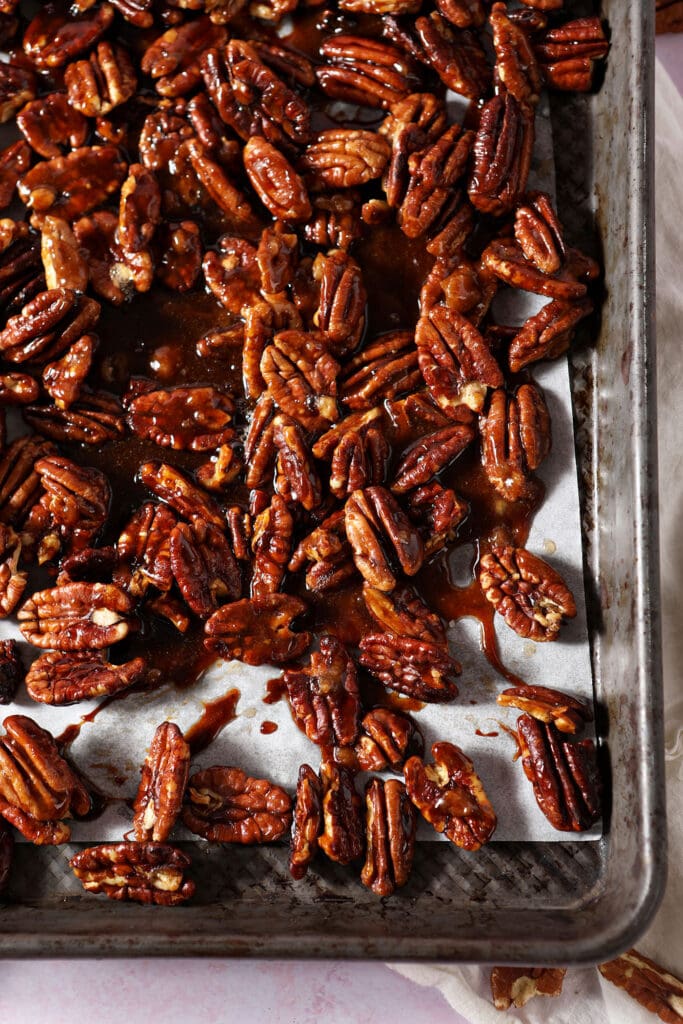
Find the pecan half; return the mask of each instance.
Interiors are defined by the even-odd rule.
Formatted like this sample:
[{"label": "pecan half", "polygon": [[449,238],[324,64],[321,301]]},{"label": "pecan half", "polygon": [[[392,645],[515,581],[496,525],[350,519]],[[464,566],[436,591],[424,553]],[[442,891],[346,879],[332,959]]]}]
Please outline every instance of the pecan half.
[{"label": "pecan half", "polygon": [[473,205],[483,213],[501,215],[510,211],[518,202],[526,187],[530,167],[534,136],[533,119],[509,92],[489,100],[482,109],[479,126],[473,147],[473,164],[468,186],[468,194]]},{"label": "pecan half", "polygon": [[471,425],[464,423],[457,423],[438,431],[425,435],[411,446],[402,454],[391,489],[395,494],[401,494],[427,483],[435,476],[453,462],[476,437],[476,431]]},{"label": "pecan half", "polygon": [[286,834],[291,822],[291,799],[284,789],[267,780],[250,777],[241,769],[234,767],[212,767],[190,776],[186,792],[186,804],[182,813],[183,822],[191,831],[211,841],[247,844],[274,842]]},{"label": "pecan half", "polygon": [[58,217],[45,216],[41,228],[41,257],[45,273],[45,279],[48,291],[59,288],[72,289],[76,291],[85,291],[88,283],[88,267],[73,231],[66,221]]},{"label": "pecan half", "polygon": [[353,772],[346,767],[327,761],[321,764],[320,773],[323,790],[323,830],[319,838],[319,846],[330,860],[343,864],[347,864],[363,855],[364,843],[364,833],[362,813],[362,801],[355,787]]},{"label": "pecan half", "polygon": [[518,207],[515,213],[514,233],[517,241],[525,257],[545,274],[552,274],[558,271],[566,255],[566,248],[564,243],[562,227],[548,195],[541,192],[527,194],[526,202]]},{"label": "pecan half", "polygon": [[535,45],[535,53],[542,71],[546,86],[557,90],[586,92],[592,89],[595,62],[606,57],[609,45],[599,17],[586,17],[566,22],[547,31]]},{"label": "pecan half", "polygon": [[524,772],[531,783],[539,807],[554,828],[563,831],[585,831],[601,816],[600,784],[593,741],[586,739],[573,744],[563,740],[554,725],[540,722],[525,713],[517,720],[517,729]]},{"label": "pecan half", "polygon": [[126,165],[120,158],[118,150],[111,146],[93,146],[76,149],[66,155],[40,162],[21,178],[18,185],[19,197],[33,212],[39,225],[44,215],[49,214],[71,221],[96,208],[118,189],[125,177]]},{"label": "pecan half", "polygon": [[322,808],[322,787],[319,776],[306,764],[302,764],[299,769],[290,845],[289,870],[295,881],[303,878],[318,849],[318,838],[323,825]]},{"label": "pecan half", "polygon": [[506,546],[495,546],[481,557],[479,569],[479,581],[485,596],[506,621],[507,625],[521,636],[538,642],[555,640],[564,621],[576,617],[576,607],[572,594],[559,574],[547,563],[525,549]]},{"label": "pecan half", "polygon": [[453,209],[455,185],[464,173],[474,137],[473,131],[462,132],[458,125],[452,125],[428,147],[413,154],[408,159],[409,176],[405,195],[398,212],[398,221],[404,234],[411,238],[418,238],[421,234],[439,232]]},{"label": "pecan half", "polygon": [[[49,515],[48,531],[57,535],[69,554],[89,546],[106,522],[111,500],[111,488],[105,475],[91,467],[82,467],[60,456],[48,455],[37,460],[34,467],[40,477],[44,492],[38,505]],[[30,516],[24,529],[30,532]]]},{"label": "pecan half", "polygon": [[145,674],[146,664],[143,658],[136,658],[124,664],[114,665],[107,662],[103,654],[96,651],[79,650],[71,652],[48,651],[33,662],[26,676],[26,686],[30,697],[35,701],[46,704],[60,706],[111,695],[127,689],[139,681]]},{"label": "pecan half", "polygon": [[241,309],[244,316],[244,343],[242,349],[242,373],[245,393],[248,398],[258,398],[266,388],[260,369],[260,363],[266,348],[273,340],[275,334],[284,331],[302,329],[303,324],[294,304],[286,300],[272,298],[267,302],[260,301],[249,307]]},{"label": "pecan half", "polygon": [[327,63],[316,69],[318,82],[323,92],[331,98],[365,106],[388,109],[396,102],[416,90],[420,83],[412,61],[400,49],[384,41],[343,34],[326,38],[321,47],[321,54]]},{"label": "pecan half", "polygon": [[482,461],[487,477],[499,493],[508,501],[517,501],[527,493],[529,482],[528,473],[537,469],[551,448],[551,423],[549,413],[541,391],[531,383],[520,386],[515,396],[507,395],[503,389],[497,389],[492,393],[488,413],[481,419],[480,426],[482,438]]},{"label": "pecan half", "polygon": [[332,493],[342,500],[355,491],[370,486],[384,485],[390,453],[389,443],[379,430],[372,427],[363,432],[352,430],[345,433],[335,449],[331,460],[329,485]]},{"label": "pecan half", "polygon": [[421,538],[389,491],[382,487],[371,487],[354,492],[347,500],[345,507],[345,527],[357,569],[372,586],[384,591],[391,591],[398,583],[390,562],[396,560],[403,572],[410,576],[415,575],[423,565],[424,549]]},{"label": "pecan half", "polygon": [[405,783],[409,798],[437,832],[443,833],[456,845],[468,850],[476,850],[489,841],[496,827],[497,819],[472,762],[461,749],[451,743],[439,742],[432,746],[431,752],[434,764],[426,764],[418,757],[410,758],[405,766]]},{"label": "pecan half", "polygon": [[125,842],[116,844],[105,844],[81,850],[69,862],[74,873],[88,892],[104,894],[113,900],[125,900],[165,906],[175,906],[191,898],[195,890],[194,882],[184,876],[192,861],[186,854],[166,844],[147,842]]},{"label": "pecan half", "polygon": [[225,519],[216,501],[200,488],[191,482],[186,475],[168,464],[154,461],[143,464],[139,470],[139,479],[145,486],[180,515],[191,521],[198,519],[223,530],[225,524]]},{"label": "pecan half", "polygon": [[83,115],[73,108],[63,93],[50,93],[27,104],[16,117],[17,126],[35,152],[48,159],[60,156],[64,150],[74,149],[84,144],[88,134],[88,124]]},{"label": "pecan half", "polygon": [[460,673],[460,665],[449,656],[447,646],[440,643],[392,634],[369,634],[361,639],[359,663],[365,667],[387,687],[424,702],[435,703],[450,702],[457,696],[458,690],[453,678]]},{"label": "pecan half", "polygon": [[293,281],[298,260],[299,246],[298,236],[285,228],[281,222],[276,222],[275,226],[264,228],[260,238],[256,258],[261,276],[261,290],[268,295],[275,295],[283,292]]},{"label": "pecan half", "polygon": [[386,593],[365,583],[363,587],[363,598],[366,607],[379,626],[388,632],[445,645],[447,641],[443,622],[412,589],[406,586],[399,586],[390,593]]},{"label": "pecan half", "polygon": [[354,748],[357,763],[361,770],[379,772],[389,769],[398,773],[402,772],[405,761],[412,755],[421,756],[424,750],[424,740],[420,729],[410,716],[400,711],[382,707],[371,709],[364,717],[361,723],[361,732]]},{"label": "pecan half", "polygon": [[277,459],[275,489],[289,504],[300,504],[307,512],[320,505],[322,494],[321,485],[313,464],[312,457],[300,425],[281,415],[274,418],[273,425],[273,440],[278,453]]},{"label": "pecan half", "polygon": [[338,250],[318,255],[314,261],[312,269],[313,276],[319,287],[319,303],[313,318],[314,325],[324,332],[325,341],[335,356],[343,358],[359,345],[365,326],[365,310],[367,298],[360,267],[348,254]]},{"label": "pecan half", "polygon": [[21,313],[9,319],[0,333],[0,348],[3,358],[11,362],[20,363],[29,360],[45,360],[61,354],[76,340],[96,325],[101,307],[98,303],[67,288],[56,288],[39,294],[23,307]]},{"label": "pecan half", "polygon": [[128,404],[127,421],[132,432],[157,444],[179,450],[191,450],[195,451],[213,449],[232,439],[234,432],[230,425],[235,404],[229,395],[210,386],[193,387],[177,387],[148,391],[133,398]]},{"label": "pecan half", "polygon": [[241,574],[225,536],[217,527],[195,520],[194,525],[178,524],[172,531],[168,540],[171,570],[184,600],[192,612],[203,618],[210,616],[217,608],[221,599],[236,600],[241,592]]},{"label": "pecan half", "polygon": [[149,586],[153,585],[162,592],[167,592],[172,587],[173,577],[170,561],[170,536],[177,523],[176,515],[166,506],[145,502],[135,513],[122,532],[117,543],[119,567],[115,576],[116,582],[123,587],[135,598],[144,596]]},{"label": "pecan half", "polygon": [[571,304],[557,300],[548,303],[537,313],[528,318],[522,327],[515,335],[510,343],[508,354],[508,361],[511,372],[516,373],[531,363],[544,359],[554,359],[566,352],[571,343],[576,325],[593,311],[593,304],[589,299],[585,299]]},{"label": "pecan half", "polygon": [[30,166],[32,157],[31,150],[26,142],[20,140],[3,149],[0,153],[0,210],[10,205],[18,182],[22,175]]},{"label": "pecan half", "polygon": [[366,813],[366,858],[361,873],[361,882],[379,896],[389,896],[409,880],[414,855],[417,814],[407,795],[405,786],[397,780],[391,779],[385,781],[376,778],[369,780],[365,791]]},{"label": "pecan half", "polygon": [[103,3],[95,11],[76,15],[54,11],[50,6],[38,13],[28,25],[23,38],[23,49],[28,59],[41,71],[46,71],[63,66],[79,54],[89,49],[109,27],[114,17],[115,11],[111,4]]},{"label": "pecan half", "polygon": [[[20,656],[17,641],[11,640],[0,640],[0,704],[6,705],[12,702],[20,683],[24,680],[25,673]],[[0,892],[2,887],[0,884]]]},{"label": "pecan half", "polygon": [[243,151],[244,166],[250,182],[264,205],[275,218],[290,222],[305,221],[311,216],[312,210],[306,188],[301,178],[284,155],[264,138],[253,136],[247,143]]},{"label": "pecan half", "polygon": [[14,525],[18,525],[39,496],[40,488],[40,478],[34,467],[36,461],[42,457],[53,453],[55,449],[52,444],[34,436],[24,436],[13,441],[0,455],[0,522]]},{"label": "pecan half", "polygon": [[307,632],[295,633],[291,627],[293,620],[303,613],[306,607],[303,601],[296,597],[275,593],[224,605],[210,617],[205,626],[206,639],[205,645],[225,659],[235,658],[251,665],[286,662],[302,655],[311,643],[311,634]]},{"label": "pecan half", "polygon": [[434,69],[446,86],[456,92],[477,101],[482,99],[490,89],[491,73],[484,50],[475,33],[465,30],[454,31],[445,16],[434,10],[430,15],[417,18],[415,22],[415,31],[419,42],[417,56]]},{"label": "pecan half", "polygon": [[391,147],[389,141],[374,132],[358,129],[330,129],[318,133],[314,141],[307,148],[301,158],[300,165],[306,174],[310,187],[320,190],[347,188],[354,188],[381,176],[391,154]]},{"label": "pecan half", "polygon": [[95,117],[104,116],[133,96],[137,87],[137,79],[134,66],[127,52],[123,47],[100,41],[95,51],[91,53],[88,59],[75,62],[65,69],[64,80],[68,93],[69,102],[73,108],[87,117]]},{"label": "pecan half", "polygon": [[34,99],[36,94],[37,81],[35,73],[30,68],[10,62],[0,64],[0,123],[5,123],[28,102]]},{"label": "pecan half", "polygon": [[331,748],[352,746],[358,734],[360,710],[360,699],[355,665],[341,643],[332,636],[325,635],[320,639],[320,651],[311,653],[308,667],[301,669],[289,669],[283,674],[288,697],[295,719],[311,741],[331,752]]},{"label": "pecan half", "polygon": [[190,762],[190,749],[177,725],[165,721],[156,730],[141,772],[141,779],[133,807],[135,838],[141,842],[165,842],[180,814],[189,774]]},{"label": "pecan half", "polygon": [[340,400],[351,409],[370,409],[384,401],[392,399],[417,387],[421,380],[413,334],[409,331],[391,331],[364,348],[345,364],[340,384]]},{"label": "pecan half", "polygon": [[273,399],[280,409],[302,425],[305,429],[313,431],[326,429],[339,415],[336,398],[337,388],[336,380],[340,366],[327,350],[319,336],[299,331],[282,331],[275,335],[272,344],[267,346],[261,359],[260,370]]},{"label": "pecan half", "polygon": [[19,609],[17,616],[22,634],[28,641],[41,648],[53,648],[64,651],[79,651],[104,648],[123,639],[134,626],[132,601],[120,588],[111,584],[77,582],[35,593]]},{"label": "pecan half", "polygon": [[310,243],[327,249],[332,248],[347,251],[362,234],[360,196],[354,191],[330,193],[322,193],[312,196],[312,216],[304,228],[305,239]]},{"label": "pecan half", "polygon": [[257,260],[257,250],[247,241],[225,234],[218,241],[218,252],[211,250],[206,253],[202,265],[207,285],[221,304],[230,312],[237,316],[243,315],[245,308],[252,306],[261,301],[260,288],[261,278]]},{"label": "pecan half", "polygon": [[324,592],[341,586],[356,574],[350,545],[346,538],[344,523],[344,511],[340,510],[330,516],[303,539],[295,551],[289,564],[290,571],[297,572],[310,562],[306,575],[306,585],[309,590],[316,592]]},{"label": "pecan half", "polygon": [[[11,527],[1,524],[0,529],[0,616],[4,617],[12,613],[23,596],[28,578],[27,573],[18,569],[19,560],[22,553],[22,541]],[[0,641],[0,651],[3,643],[13,643],[13,641]],[[0,694],[3,687],[0,683]]]},{"label": "pecan half", "polygon": [[532,292],[565,302],[570,302],[583,298],[587,290],[586,284],[578,280],[568,265],[551,274],[546,274],[526,259],[520,245],[515,241],[508,239],[498,239],[491,242],[482,254],[482,263],[505,284],[512,287]]},{"label": "pecan half", "polygon": [[201,17],[196,20],[172,27],[151,43],[144,52],[141,59],[141,70],[153,78],[158,92],[164,97],[177,97],[193,91],[201,81],[200,60],[204,52],[210,48],[224,45],[228,36],[225,29],[213,24],[208,17]]},{"label": "pecan half", "polygon": [[526,686],[509,687],[496,697],[498,704],[517,708],[541,722],[552,723],[560,732],[573,734],[582,729],[585,722],[593,720],[593,714],[588,704],[563,692],[542,686]]},{"label": "pecan half", "polygon": [[494,3],[488,19],[493,33],[493,41],[496,57],[496,69],[497,79],[510,94],[521,104],[537,104],[542,84],[542,78],[529,37],[522,26],[514,22],[508,17],[506,4]]},{"label": "pecan half", "polygon": [[598,965],[598,969],[604,978],[624,991],[652,1014],[657,1014],[660,1019],[671,1024],[679,1024],[682,1016],[680,1010],[683,997],[683,982],[664,968],[634,949],[630,949],[619,957],[606,963]]},{"label": "pecan half", "polygon": [[507,1010],[513,1005],[517,1008],[521,1008],[534,996],[559,996],[562,990],[566,969],[562,968],[502,967],[497,966],[492,968],[490,982],[494,1004],[497,1010]]}]

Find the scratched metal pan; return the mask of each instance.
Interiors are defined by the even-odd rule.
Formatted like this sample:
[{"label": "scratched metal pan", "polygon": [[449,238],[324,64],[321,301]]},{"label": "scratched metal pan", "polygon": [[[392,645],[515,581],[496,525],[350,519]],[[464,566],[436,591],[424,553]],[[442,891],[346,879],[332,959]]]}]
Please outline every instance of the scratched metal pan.
[{"label": "scratched metal pan", "polygon": [[[605,0],[601,12],[611,27],[611,50],[602,90],[593,97],[557,97],[553,102],[561,216],[572,240],[602,255],[607,283],[599,330],[573,353],[577,439],[582,485],[587,597],[602,757],[611,781],[605,835],[599,842],[492,843],[474,855],[437,842],[419,845],[413,880],[387,902],[376,899],[343,869],[321,864],[311,878],[293,885],[288,874],[286,848],[215,848],[192,843],[193,871],[199,893],[189,905],[173,909],[118,904],[83,894],[66,865],[76,847],[49,849],[20,845],[7,903],[0,910],[0,953],[7,957],[161,955],[386,958],[562,964],[592,962],[614,956],[638,939],[655,910],[666,878],[661,714],[653,336],[652,83],[654,6],[650,0]],[[568,2],[571,13],[587,9]]]}]

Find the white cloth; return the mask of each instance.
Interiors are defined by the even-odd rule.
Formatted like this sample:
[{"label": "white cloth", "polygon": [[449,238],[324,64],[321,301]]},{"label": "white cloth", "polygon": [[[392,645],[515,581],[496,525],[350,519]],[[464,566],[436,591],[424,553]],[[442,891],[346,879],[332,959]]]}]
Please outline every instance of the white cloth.
[{"label": "white cloth", "polygon": [[[683,499],[683,299],[681,227],[683,223],[683,99],[659,61],[656,66],[656,102],[657,326],[659,466],[662,617],[663,621],[666,761],[669,853],[669,874],[664,901],[647,933],[638,941],[639,950],[683,978],[683,927],[680,916],[683,905],[683,684],[681,677],[683,662],[683,599],[683,547],[680,524]],[[508,1019],[531,1024],[653,1024],[654,1017],[618,989],[603,980],[596,969],[569,969],[562,994],[558,999],[534,998],[523,1008],[503,1013],[493,1008],[489,984],[490,969],[476,966],[392,964],[393,969],[420,984],[438,987],[453,1008],[473,1024],[497,1024]]]}]

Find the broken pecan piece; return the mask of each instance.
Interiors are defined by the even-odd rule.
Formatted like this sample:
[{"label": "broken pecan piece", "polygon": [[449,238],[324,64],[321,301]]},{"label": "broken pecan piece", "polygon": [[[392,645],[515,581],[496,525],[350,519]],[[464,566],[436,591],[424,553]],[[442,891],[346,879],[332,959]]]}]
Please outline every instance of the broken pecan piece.
[{"label": "broken pecan piece", "polygon": [[180,471],[165,463],[153,461],[143,464],[139,470],[139,479],[145,486],[179,514],[191,521],[197,519],[217,527],[221,530],[225,527],[225,519],[219,506],[212,497],[190,481],[188,477]]},{"label": "broken pecan piece", "polygon": [[141,842],[165,842],[181,812],[190,766],[190,749],[177,725],[167,721],[157,727],[147,757],[141,769],[141,779],[133,807],[135,838]]},{"label": "broken pecan piece", "polygon": [[439,742],[432,746],[431,752],[434,764],[426,764],[418,757],[410,758],[404,768],[406,789],[412,802],[437,832],[444,833],[452,842],[466,850],[476,850],[489,841],[496,827],[497,819],[472,762],[461,749],[451,743]]},{"label": "broken pecan piece", "polygon": [[551,423],[549,413],[541,391],[534,384],[523,384],[513,397],[500,388],[492,393],[488,413],[481,419],[480,426],[482,441],[482,462],[487,477],[499,493],[508,501],[518,501],[528,492],[529,480],[528,473],[537,469],[551,449]]},{"label": "broken pecan piece", "polygon": [[345,524],[347,536],[351,546],[356,567],[368,582],[379,590],[390,591],[396,586],[397,580],[390,562],[396,560],[403,572],[410,576],[416,575],[424,562],[424,550],[421,538],[390,492],[382,487],[370,487],[355,492],[348,498],[345,507]]},{"label": "broken pecan piece", "polygon": [[683,982],[664,968],[634,949],[630,949],[619,957],[597,966],[603,978],[622,989],[637,1002],[647,1010],[669,1024],[679,1024],[683,1016],[681,1012],[681,1002],[683,998]]},{"label": "broken pecan piece", "polygon": [[103,654],[96,651],[78,650],[70,652],[50,651],[40,655],[31,665],[26,677],[26,686],[30,697],[37,702],[58,706],[66,705],[110,695],[128,689],[142,678],[146,669],[144,658],[136,658],[124,664],[115,665],[107,662]]},{"label": "broken pecan piece", "polygon": [[111,146],[93,146],[76,149],[66,155],[40,162],[25,174],[18,184],[20,198],[34,213],[34,222],[40,224],[44,215],[49,214],[71,221],[98,207],[121,185],[126,173],[126,164],[120,158],[118,148]]},{"label": "broken pecan piece", "polygon": [[582,729],[585,722],[593,721],[593,714],[588,704],[561,691],[542,686],[523,685],[506,689],[496,697],[497,703],[504,707],[511,706],[517,708],[541,722],[553,724],[560,732],[573,734]]},{"label": "broken pecan piece", "polygon": [[17,616],[22,634],[28,641],[41,648],[53,648],[64,651],[79,651],[105,648],[123,639],[135,625],[133,617],[133,601],[119,588],[112,584],[78,582],[34,593],[19,609]]},{"label": "broken pecan piece", "polygon": [[383,780],[374,777],[367,783],[365,792],[366,812],[366,858],[361,873],[361,881],[377,895],[383,897],[391,895],[396,889],[405,885],[409,879],[414,855],[417,814],[414,806],[409,799],[404,784],[395,779]]},{"label": "broken pecan piece", "polygon": [[197,451],[216,448],[232,439],[235,431],[230,427],[234,406],[231,396],[211,386],[173,387],[159,390],[153,389],[138,395],[127,403],[128,414],[127,421],[132,432],[140,437],[146,438],[161,446],[167,446],[177,450],[190,450]]},{"label": "broken pecan piece", "polygon": [[215,766],[196,773],[190,777],[186,792],[186,803],[182,813],[183,823],[193,832],[213,842],[234,842],[245,844],[274,842],[286,834],[291,822],[291,799],[284,789],[267,780],[250,777],[239,768]]},{"label": "broken pecan piece", "polygon": [[20,683],[24,680],[25,672],[20,657],[18,643],[14,640],[0,640],[0,704],[6,705],[12,702]]},{"label": "broken pecan piece", "polygon": [[508,546],[495,546],[481,557],[479,569],[479,581],[485,596],[510,627],[521,636],[539,642],[556,640],[564,620],[576,617],[576,607],[572,594],[561,577],[550,565],[527,550]]},{"label": "broken pecan piece", "polygon": [[359,663],[365,667],[387,687],[421,701],[432,703],[450,702],[457,696],[458,690],[453,678],[460,673],[460,665],[450,657],[446,645],[412,637],[385,633],[365,635],[359,644],[361,652]]},{"label": "broken pecan piece", "polygon": [[505,967],[497,966],[492,968],[490,982],[494,1004],[497,1010],[507,1010],[513,1005],[517,1008],[521,1008],[534,996],[560,996],[562,989],[566,968]]},{"label": "broken pecan piece", "polygon": [[287,662],[302,655],[311,643],[311,634],[307,632],[295,633],[291,628],[292,621],[305,611],[306,606],[302,600],[293,596],[276,593],[239,601],[221,606],[207,621],[205,627],[205,645],[225,659],[235,658],[251,665]]},{"label": "broken pecan piece", "polygon": [[411,755],[422,756],[424,749],[424,740],[420,729],[410,716],[400,711],[389,708],[377,707],[367,713],[361,723],[361,733],[354,747],[357,762],[360,770],[377,772],[388,770],[401,773],[405,762]]},{"label": "broken pecan piece", "polygon": [[356,670],[354,663],[341,643],[332,636],[325,635],[321,638],[319,651],[311,654],[307,668],[286,670],[283,677],[294,717],[309,739],[331,754],[333,747],[343,748],[353,745],[358,734],[360,710],[360,701]]},{"label": "broken pecan piece", "polygon": [[291,836],[289,864],[290,875],[296,880],[303,878],[318,849],[318,838],[323,825],[322,808],[322,786],[318,775],[306,764],[302,764],[299,770]]},{"label": "broken pecan piece", "polygon": [[165,906],[175,906],[191,898],[195,890],[194,882],[185,878],[185,872],[192,862],[186,854],[166,844],[147,842],[125,842],[116,844],[104,844],[82,850],[69,860],[70,866],[88,892],[104,894],[113,900],[126,900]]},{"label": "broken pecan piece", "polygon": [[331,860],[344,865],[362,856],[364,847],[364,833],[362,813],[362,801],[355,787],[353,772],[346,767],[324,760],[320,768],[323,791],[323,830],[320,836],[318,845]]}]

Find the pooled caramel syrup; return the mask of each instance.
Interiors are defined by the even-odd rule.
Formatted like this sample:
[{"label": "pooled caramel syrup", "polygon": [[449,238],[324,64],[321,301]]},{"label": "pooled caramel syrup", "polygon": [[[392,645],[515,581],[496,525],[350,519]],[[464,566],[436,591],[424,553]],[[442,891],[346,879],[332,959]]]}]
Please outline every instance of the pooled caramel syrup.
[{"label": "pooled caramel syrup", "polygon": [[212,701],[204,703],[204,710],[199,719],[185,732],[184,737],[190,748],[191,756],[196,756],[210,745],[220,732],[232,721],[237,717],[236,711],[240,696],[240,691],[236,688],[230,690],[224,695]]}]

